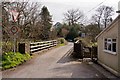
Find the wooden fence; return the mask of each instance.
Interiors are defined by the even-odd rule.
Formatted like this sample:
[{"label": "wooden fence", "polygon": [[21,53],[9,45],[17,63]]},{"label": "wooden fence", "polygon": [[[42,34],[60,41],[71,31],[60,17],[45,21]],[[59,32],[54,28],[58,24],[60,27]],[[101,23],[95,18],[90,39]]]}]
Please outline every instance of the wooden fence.
[{"label": "wooden fence", "polygon": [[50,40],[52,41],[48,41],[38,42],[30,43],[30,53],[32,53],[46,49],[48,49],[57,45],[58,43],[58,41],[56,40]]}]

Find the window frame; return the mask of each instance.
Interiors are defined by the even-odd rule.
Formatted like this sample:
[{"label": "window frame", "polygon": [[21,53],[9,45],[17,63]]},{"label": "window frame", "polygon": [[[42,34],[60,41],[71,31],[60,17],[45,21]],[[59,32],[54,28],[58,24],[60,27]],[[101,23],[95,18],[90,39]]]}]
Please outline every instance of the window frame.
[{"label": "window frame", "polygon": [[[103,51],[109,53],[113,54],[117,54],[118,53],[114,52],[113,47],[113,43],[116,43],[116,50],[114,51],[117,51],[117,39],[113,38],[104,38],[103,45],[104,43],[104,45],[103,49],[104,47]],[[111,50],[109,50],[109,48],[108,44],[111,45]]]}]

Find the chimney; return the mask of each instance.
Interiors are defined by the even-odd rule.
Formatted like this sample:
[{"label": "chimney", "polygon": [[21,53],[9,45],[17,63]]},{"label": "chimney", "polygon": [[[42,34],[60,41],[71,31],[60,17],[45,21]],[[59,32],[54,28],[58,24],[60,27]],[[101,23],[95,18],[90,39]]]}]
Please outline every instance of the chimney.
[{"label": "chimney", "polygon": [[115,12],[118,13],[120,16],[120,0],[118,3],[118,11]]}]

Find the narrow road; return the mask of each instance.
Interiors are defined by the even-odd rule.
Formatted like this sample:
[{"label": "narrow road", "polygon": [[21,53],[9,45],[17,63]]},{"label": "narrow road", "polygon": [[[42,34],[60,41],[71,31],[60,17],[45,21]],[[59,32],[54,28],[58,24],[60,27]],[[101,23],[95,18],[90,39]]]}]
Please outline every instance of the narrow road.
[{"label": "narrow road", "polygon": [[70,59],[70,57],[68,53],[69,51],[73,46],[73,44],[71,43],[67,44],[69,45],[59,47],[51,50],[41,55],[39,55],[33,59],[27,62],[19,67],[17,67],[17,69],[10,71],[3,71],[3,78],[105,78],[105,76],[103,75],[93,67],[91,65],[84,63],[79,62],[81,61],[76,61],[72,59]]}]

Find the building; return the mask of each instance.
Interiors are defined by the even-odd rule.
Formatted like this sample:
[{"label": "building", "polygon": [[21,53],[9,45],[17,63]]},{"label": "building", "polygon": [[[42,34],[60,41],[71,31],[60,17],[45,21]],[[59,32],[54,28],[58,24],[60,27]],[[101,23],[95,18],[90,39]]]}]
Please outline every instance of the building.
[{"label": "building", "polygon": [[98,62],[104,67],[114,74],[118,76],[120,76],[120,15],[118,15],[118,17],[106,28],[96,37],[98,44]]},{"label": "building", "polygon": [[62,24],[59,22],[57,22],[54,26],[54,28],[62,27]]}]

